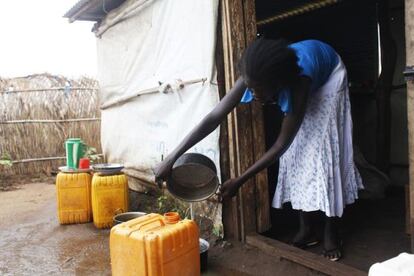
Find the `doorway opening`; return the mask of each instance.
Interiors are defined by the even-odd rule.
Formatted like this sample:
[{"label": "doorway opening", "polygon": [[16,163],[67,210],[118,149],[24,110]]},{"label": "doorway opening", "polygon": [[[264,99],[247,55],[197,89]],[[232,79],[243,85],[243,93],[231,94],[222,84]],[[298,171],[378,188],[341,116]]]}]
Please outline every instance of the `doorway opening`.
[{"label": "doorway opening", "polygon": [[[353,121],[354,158],[363,180],[365,189],[360,192],[358,201],[346,207],[342,221],[340,231],[344,244],[344,256],[339,262],[367,271],[372,264],[394,257],[400,253],[410,251],[410,238],[407,233],[406,210],[406,185],[408,185],[408,151],[406,111],[406,89],[402,72],[405,65],[404,10],[404,1],[358,1],[354,0],[338,1],[320,1],[323,5],[316,6],[302,0],[288,1],[272,1],[256,0],[256,15],[258,35],[268,38],[283,38],[293,42],[309,39],[317,39],[328,43],[338,52],[347,68]],[[272,228],[263,235],[289,243],[298,228],[297,212],[287,202],[282,210],[270,208]],[[264,106],[264,116],[266,147],[270,148],[278,135],[283,115],[277,106]],[[277,181],[278,163],[268,169],[269,189],[269,201],[271,205]],[[314,217],[317,227],[317,233],[322,233],[322,215],[315,213]],[[386,97],[385,84],[387,77],[391,80],[390,94]],[[312,253],[321,254],[322,245],[309,249]],[[394,59],[391,52],[395,51]]]}]

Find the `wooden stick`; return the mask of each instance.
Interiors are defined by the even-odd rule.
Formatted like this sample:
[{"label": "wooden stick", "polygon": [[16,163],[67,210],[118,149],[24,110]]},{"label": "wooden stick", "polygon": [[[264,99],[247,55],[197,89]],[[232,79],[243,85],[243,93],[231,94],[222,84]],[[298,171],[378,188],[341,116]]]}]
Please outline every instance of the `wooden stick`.
[{"label": "wooden stick", "polygon": [[67,158],[65,157],[46,157],[44,158],[37,158],[27,159],[12,161],[12,164],[25,163],[41,161],[45,161],[62,160]]},{"label": "wooden stick", "polygon": [[[130,95],[116,99],[112,101],[110,101],[101,105],[100,109],[103,110],[112,107],[116,105],[119,105],[129,101],[134,98],[142,95],[147,94],[155,93],[159,91],[159,86],[151,88],[143,90],[142,90],[132,95]],[[208,79],[206,78],[199,78],[201,79],[196,79],[182,82],[182,85],[188,85],[206,81]]]},{"label": "wooden stick", "polygon": [[375,93],[376,93],[377,118],[376,155],[376,165],[383,172],[388,173],[390,167],[391,145],[391,95],[393,78],[397,59],[397,46],[392,34],[391,25],[391,16],[389,12],[389,3],[386,1],[378,1],[378,18],[381,48],[382,52],[381,59],[382,69],[377,84]]},{"label": "wooden stick", "polygon": [[[411,236],[411,251],[414,252],[414,78],[407,78],[407,106],[408,134],[409,156],[409,203],[409,210],[405,210],[409,213],[410,224],[409,228]],[[406,66],[409,67],[414,66],[414,19],[412,13],[414,10],[414,0],[405,0],[405,20],[406,58]]]},{"label": "wooden stick", "polygon": [[[1,91],[0,93],[8,94],[15,93],[36,92],[40,92],[59,91],[64,91],[69,88],[62,87],[58,87],[60,88],[50,88],[44,89],[46,88],[40,89],[35,89],[19,90],[5,91]],[[75,90],[82,91],[97,91],[100,89],[96,88],[92,88],[78,87],[70,87],[69,90],[71,91]]]},{"label": "wooden stick", "polygon": [[78,119],[70,119],[52,120],[20,120],[4,121],[0,121],[0,124],[17,124],[36,123],[56,123],[75,122],[96,121],[100,121],[102,119],[98,118],[80,118]]},{"label": "wooden stick", "polygon": [[[59,160],[63,160],[67,158],[65,157],[44,157],[42,158],[34,158],[18,160],[12,161],[12,164],[25,163],[35,162],[42,161],[48,161]],[[101,157],[104,155],[102,154],[97,154],[95,155]]]}]

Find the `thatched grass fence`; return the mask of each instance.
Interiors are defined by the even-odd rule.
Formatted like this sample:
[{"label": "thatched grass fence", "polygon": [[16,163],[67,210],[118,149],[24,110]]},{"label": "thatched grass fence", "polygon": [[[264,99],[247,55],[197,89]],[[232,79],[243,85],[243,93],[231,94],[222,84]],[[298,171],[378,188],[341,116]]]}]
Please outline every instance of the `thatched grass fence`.
[{"label": "thatched grass fence", "polygon": [[63,77],[42,74],[12,79],[0,79],[0,160],[10,159],[13,166],[0,165],[0,176],[44,173],[48,174],[65,164],[64,158],[65,154],[64,142],[67,138],[76,137],[82,138],[89,146],[96,148],[101,153],[100,138],[100,116],[98,98],[98,84],[94,79],[82,78],[78,80],[70,80]]}]

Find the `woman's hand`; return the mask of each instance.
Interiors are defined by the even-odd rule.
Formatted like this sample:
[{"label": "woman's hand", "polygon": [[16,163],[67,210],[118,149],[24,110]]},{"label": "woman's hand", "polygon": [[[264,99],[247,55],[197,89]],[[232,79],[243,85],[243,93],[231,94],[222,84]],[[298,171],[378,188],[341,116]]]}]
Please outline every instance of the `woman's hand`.
[{"label": "woman's hand", "polygon": [[172,169],[173,165],[175,161],[169,158],[166,158],[166,159],[157,165],[154,170],[155,178],[156,182],[159,181],[165,180],[170,176]]},{"label": "woman's hand", "polygon": [[236,178],[235,178],[227,180],[225,183],[222,184],[220,191],[221,200],[229,199],[235,196],[240,186],[239,180]]}]

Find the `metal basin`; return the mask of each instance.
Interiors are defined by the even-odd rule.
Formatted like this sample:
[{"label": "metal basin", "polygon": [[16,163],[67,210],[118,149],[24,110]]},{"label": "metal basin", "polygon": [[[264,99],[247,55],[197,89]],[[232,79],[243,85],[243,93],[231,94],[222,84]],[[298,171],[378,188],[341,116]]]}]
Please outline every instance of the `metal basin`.
[{"label": "metal basin", "polygon": [[209,242],[201,238],[199,239],[200,257],[200,264],[201,272],[206,271],[206,270],[208,266],[208,258]]},{"label": "metal basin", "polygon": [[142,212],[125,212],[127,213],[122,213],[114,216],[113,219],[113,225],[116,225],[133,219],[146,215],[146,213]]},{"label": "metal basin", "polygon": [[186,153],[176,160],[173,166],[171,175],[167,180],[167,188],[170,193],[176,197],[182,200],[191,202],[204,200],[215,194],[216,191],[219,186],[216,167],[213,161],[204,155],[195,153]]}]

